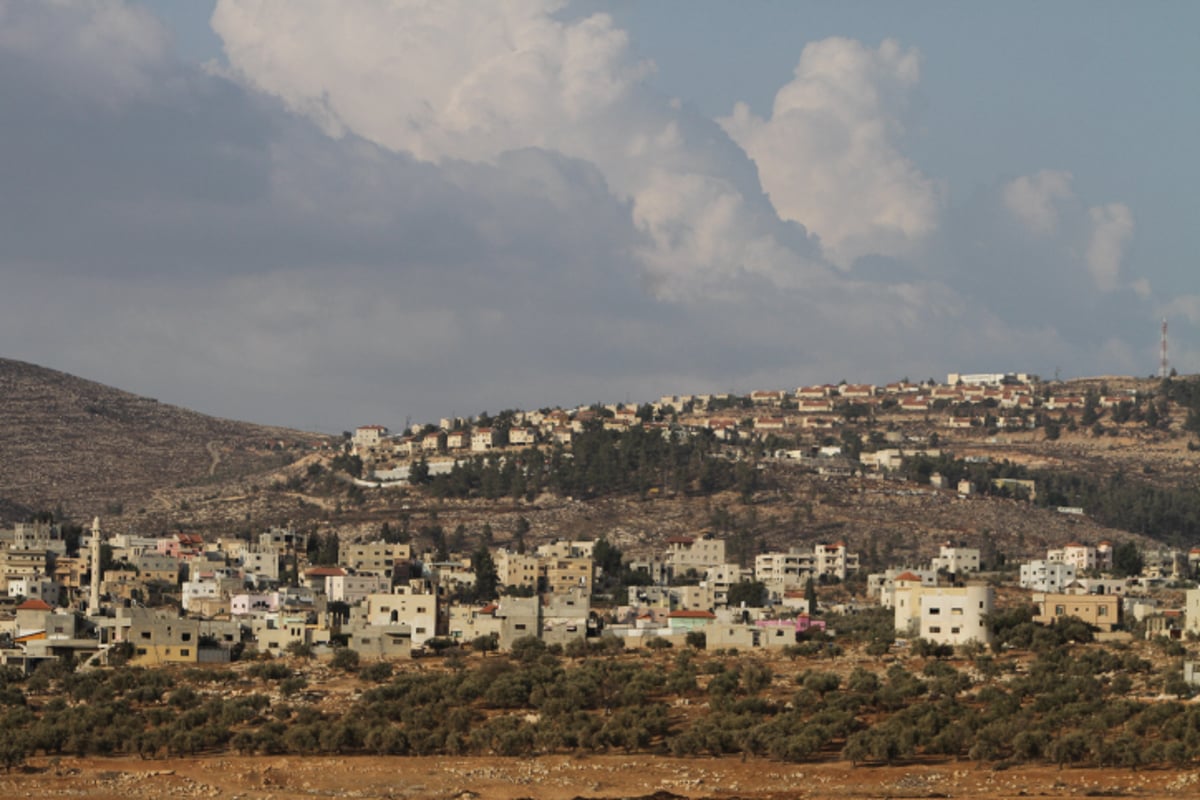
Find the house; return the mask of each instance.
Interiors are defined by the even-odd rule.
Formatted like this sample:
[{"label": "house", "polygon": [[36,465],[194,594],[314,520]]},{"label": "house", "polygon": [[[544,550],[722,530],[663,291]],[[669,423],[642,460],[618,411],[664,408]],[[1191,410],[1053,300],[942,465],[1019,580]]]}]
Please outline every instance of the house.
[{"label": "house", "polygon": [[911,412],[924,412],[929,410],[931,403],[930,399],[920,395],[910,397],[903,397],[899,399],[897,407],[900,411]]},{"label": "house", "polygon": [[368,542],[356,542],[344,541],[339,543],[338,564],[354,572],[371,572],[388,577],[392,577],[396,564],[411,560],[411,546],[406,543],[390,543],[379,540]]},{"label": "house", "polygon": [[152,666],[170,663],[225,663],[229,661],[233,645],[241,640],[241,628],[238,623],[179,618],[153,609],[137,608],[118,608],[113,641],[130,643],[134,651],[128,663],[137,666]]},{"label": "house", "polygon": [[1185,610],[1185,630],[1189,632],[1200,634],[1200,589],[1190,589],[1186,591]]},{"label": "house", "polygon": [[918,569],[899,569],[891,568],[882,573],[874,573],[869,575],[867,581],[867,596],[876,598],[883,608],[895,608],[895,593],[898,584],[901,588],[908,588],[912,586],[933,587],[937,585],[937,573],[931,569],[922,570]]},{"label": "house", "polygon": [[539,559],[538,567],[539,575],[539,588],[553,595],[562,595],[578,593],[590,596],[592,590],[594,570],[592,558],[552,558],[550,559]]},{"label": "house", "polygon": [[778,406],[782,404],[786,398],[786,392],[774,390],[757,390],[751,392],[750,396],[751,402],[755,405],[763,405]]},{"label": "house", "polygon": [[828,413],[833,411],[833,401],[827,398],[819,399],[802,399],[797,401],[797,410],[802,413]]},{"label": "house", "polygon": [[471,434],[465,430],[454,430],[445,434],[445,445],[448,450],[460,450],[469,448],[471,445]]},{"label": "house", "polygon": [[710,567],[718,566],[726,563],[725,541],[705,534],[699,537],[675,536],[667,539],[665,558],[669,575],[679,578],[691,570],[701,574]]},{"label": "house", "polygon": [[515,553],[506,549],[500,549],[494,553],[494,560],[497,572],[497,581],[499,586],[505,587],[509,586],[534,590],[538,589],[539,569],[539,559],[536,555]]},{"label": "house", "polygon": [[352,446],[355,452],[360,455],[374,452],[383,442],[388,433],[388,429],[380,425],[367,425],[356,428],[352,436]]},{"label": "house", "polygon": [[713,612],[704,610],[678,610],[668,613],[668,625],[672,634],[689,632],[702,629],[716,620],[716,616]]},{"label": "house", "polygon": [[1119,596],[1111,595],[1088,595],[1053,593],[1033,593],[1032,599],[1036,609],[1033,621],[1042,624],[1048,624],[1065,617],[1074,617],[1103,631],[1112,631],[1121,624],[1122,602]]},{"label": "house", "polygon": [[871,384],[842,384],[839,390],[840,396],[847,399],[862,399],[871,398],[876,395],[876,387]]},{"label": "house", "polygon": [[367,595],[361,615],[369,626],[384,626],[406,624],[412,629],[411,643],[413,647],[421,647],[430,639],[438,635],[439,611],[439,597],[433,591],[431,586],[421,581],[413,581],[409,584],[396,586],[391,593],[374,593]]},{"label": "house", "polygon": [[1067,586],[1076,580],[1077,574],[1075,565],[1062,562],[1054,562],[1046,560],[1034,560],[1020,566],[1019,585],[1023,588],[1045,593],[1062,593]]},{"label": "house", "polygon": [[563,644],[592,635],[598,635],[599,631],[596,620],[591,614],[587,594],[579,592],[552,596],[546,599],[541,610],[542,617],[540,638],[547,644]]},{"label": "house", "polygon": [[981,567],[980,553],[979,549],[953,546],[949,542],[940,546],[939,555],[932,560],[932,568],[935,572],[943,571],[956,576],[980,571]]},{"label": "house", "polygon": [[1112,569],[1112,548],[1110,543],[1102,542],[1095,547],[1077,542],[1070,542],[1062,548],[1047,550],[1047,561],[1071,564],[1076,568],[1077,573],[1081,574],[1090,570],[1099,570]]},{"label": "house", "polygon": [[537,444],[537,429],[532,427],[514,427],[509,430],[508,439],[511,446],[531,446]]},{"label": "house", "polygon": [[959,645],[974,641],[989,645],[994,637],[986,622],[987,615],[991,613],[994,603],[994,589],[985,585],[972,585],[957,587],[923,587],[920,577],[909,572],[897,577],[895,584],[895,629],[900,635],[915,636],[938,644]]}]

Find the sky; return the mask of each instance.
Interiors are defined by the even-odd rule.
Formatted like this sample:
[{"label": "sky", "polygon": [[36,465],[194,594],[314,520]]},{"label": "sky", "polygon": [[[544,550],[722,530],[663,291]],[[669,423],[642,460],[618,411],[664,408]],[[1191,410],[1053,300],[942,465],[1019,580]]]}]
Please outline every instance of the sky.
[{"label": "sky", "polygon": [[303,0],[62,0],[0,3],[0,353],[220,416],[329,432],[520,408],[650,400],[665,394],[786,389],[817,382],[944,378],[948,372],[1032,372],[1045,378],[1158,372],[1161,319],[1170,320],[1170,362],[1180,373],[1200,372],[1200,102],[1200,5],[1192,2],[717,2],[713,0],[307,2]]}]

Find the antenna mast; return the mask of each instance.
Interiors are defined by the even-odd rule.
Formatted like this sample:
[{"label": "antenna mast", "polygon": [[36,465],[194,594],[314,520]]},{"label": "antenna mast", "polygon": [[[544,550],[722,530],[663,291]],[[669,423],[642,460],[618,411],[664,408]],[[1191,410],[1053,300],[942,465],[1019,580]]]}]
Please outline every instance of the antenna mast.
[{"label": "antenna mast", "polygon": [[1160,370],[1160,379],[1166,379],[1169,375],[1168,348],[1168,323],[1165,317],[1162,319],[1161,332],[1161,347]]}]

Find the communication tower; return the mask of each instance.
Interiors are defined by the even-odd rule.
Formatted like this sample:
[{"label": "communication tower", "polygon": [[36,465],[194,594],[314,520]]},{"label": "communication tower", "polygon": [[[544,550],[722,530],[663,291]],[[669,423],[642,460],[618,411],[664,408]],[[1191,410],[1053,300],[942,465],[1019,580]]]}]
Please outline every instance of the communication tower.
[{"label": "communication tower", "polygon": [[1169,375],[1168,346],[1168,323],[1165,317],[1162,319],[1161,330],[1160,374],[1160,379],[1166,379]]}]

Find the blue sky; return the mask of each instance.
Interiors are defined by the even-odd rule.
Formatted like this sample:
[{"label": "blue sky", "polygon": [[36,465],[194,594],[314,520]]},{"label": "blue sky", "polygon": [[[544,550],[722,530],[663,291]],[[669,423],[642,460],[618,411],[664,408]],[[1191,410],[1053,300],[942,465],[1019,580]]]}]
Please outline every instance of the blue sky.
[{"label": "blue sky", "polygon": [[1200,296],[1195,267],[1199,226],[1200,7],[1193,3],[722,2],[694,0],[492,4],[446,1],[423,11],[403,3],[137,2],[0,5],[0,106],[8,117],[0,143],[0,177],[26,191],[8,194],[0,264],[3,352],[215,414],[327,430],[512,407],[644,399],[664,393],[789,387],[820,380],[888,380],[958,371],[1021,370],[1047,375],[1148,374],[1157,366],[1159,318],[1170,317],[1172,361],[1182,372],[1200,371]]}]

